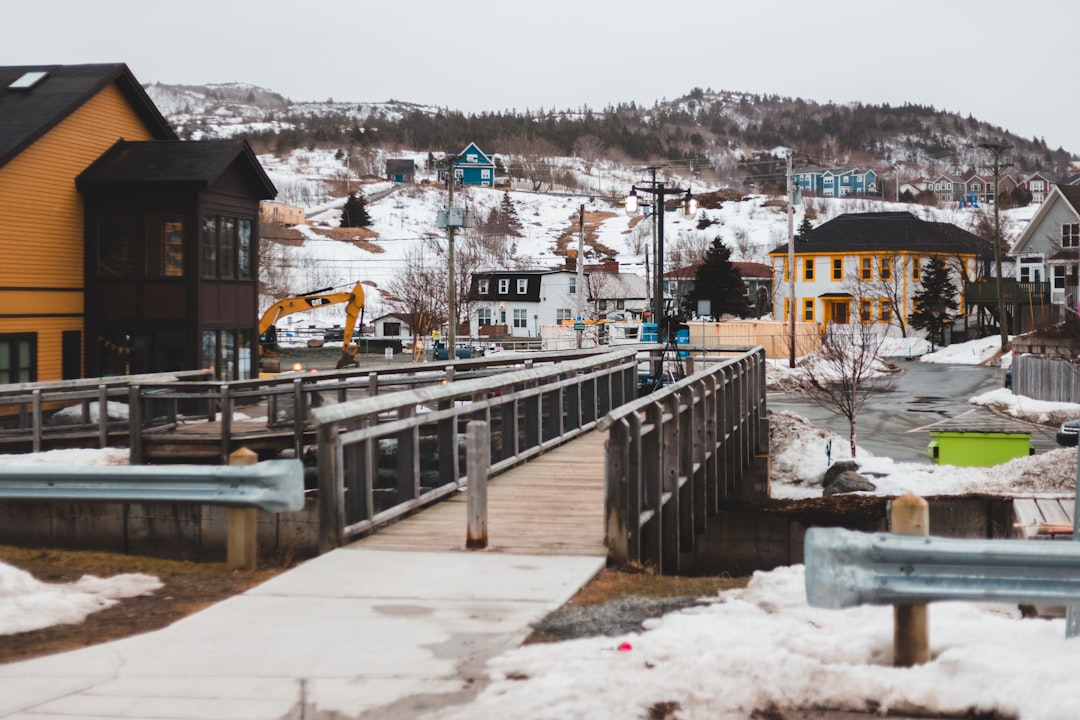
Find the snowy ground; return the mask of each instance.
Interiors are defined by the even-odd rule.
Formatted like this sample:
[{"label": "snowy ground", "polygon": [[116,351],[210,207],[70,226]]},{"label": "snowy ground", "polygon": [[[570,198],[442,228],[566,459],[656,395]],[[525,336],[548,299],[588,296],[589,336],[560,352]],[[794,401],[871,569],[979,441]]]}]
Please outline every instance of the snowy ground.
[{"label": "snowy ground", "polygon": [[[1025,720],[1080,718],[1080,641],[1066,641],[1063,619],[1022,619],[1015,607],[943,602],[930,607],[931,663],[908,670],[891,667],[892,609],[865,607],[836,611],[807,606],[802,565],[756,573],[746,589],[724,592],[704,605],[648,621],[641,631],[616,638],[601,637],[522,647],[494,659],[487,668],[492,681],[472,704],[423,716],[443,720],[503,717],[538,719],[666,717],[658,712],[667,707],[680,720],[764,717],[767,708],[821,708],[900,713],[997,713]],[[1072,495],[1076,484],[1077,450],[1062,449],[988,468],[908,465],[858,454],[862,471],[872,475],[879,493],[1045,492]],[[155,578],[128,576],[63,585],[44,584],[0,562],[0,634],[73,621],[120,598],[154,590]],[[821,449],[826,436],[790,413],[775,413],[771,420],[779,430],[773,446],[773,494],[787,497],[820,496],[821,489],[804,480],[795,486],[784,481],[797,466],[803,478],[827,467]],[[1028,419],[1080,415],[1080,405],[1038,402],[997,390],[971,399]],[[127,452],[80,450],[0,457],[0,463],[124,464]],[[923,358],[932,362],[973,362],[988,350],[976,343],[955,346]],[[834,460],[842,458],[845,442],[834,442]]]}]

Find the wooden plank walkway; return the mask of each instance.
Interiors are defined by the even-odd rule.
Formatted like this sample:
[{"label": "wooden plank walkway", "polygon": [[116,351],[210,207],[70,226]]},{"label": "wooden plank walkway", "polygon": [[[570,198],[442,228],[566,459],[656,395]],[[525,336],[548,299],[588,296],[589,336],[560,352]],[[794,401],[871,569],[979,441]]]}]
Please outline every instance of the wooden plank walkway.
[{"label": "wooden plank walkway", "polygon": [[[540,555],[607,555],[604,543],[604,444],[608,434],[593,430],[583,436],[490,479],[488,485],[488,552]],[[352,545],[369,549],[437,552],[465,550],[467,522],[467,494],[462,492],[358,540]]]}]

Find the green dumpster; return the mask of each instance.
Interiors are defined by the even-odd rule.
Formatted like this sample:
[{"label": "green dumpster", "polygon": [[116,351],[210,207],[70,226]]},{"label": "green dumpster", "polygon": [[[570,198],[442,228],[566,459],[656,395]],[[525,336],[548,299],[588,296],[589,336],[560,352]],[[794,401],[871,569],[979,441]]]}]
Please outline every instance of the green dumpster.
[{"label": "green dumpster", "polygon": [[1013,429],[979,428],[944,428],[930,431],[931,439],[927,448],[928,457],[935,463],[966,467],[983,467],[997,465],[1019,457],[1023,457],[1034,454],[1034,450],[1031,446],[1031,433],[1025,430]]}]

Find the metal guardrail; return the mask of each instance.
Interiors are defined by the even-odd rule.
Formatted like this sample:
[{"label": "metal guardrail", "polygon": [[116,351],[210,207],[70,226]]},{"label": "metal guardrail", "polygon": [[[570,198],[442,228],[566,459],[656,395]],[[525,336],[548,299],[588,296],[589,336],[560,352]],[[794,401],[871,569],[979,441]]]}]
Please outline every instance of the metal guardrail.
[{"label": "metal guardrail", "polygon": [[945,600],[1062,604],[1076,603],[1080,598],[1080,543],[966,539],[858,532],[839,528],[810,528],[806,533],[804,546],[807,600],[811,606],[839,609],[860,605],[919,604]]},{"label": "metal guardrail", "polygon": [[594,428],[601,416],[635,397],[638,361],[635,348],[613,352],[586,351],[548,355],[551,364],[460,381],[449,371],[447,383],[312,409],[310,419],[317,428],[320,518],[320,551],[325,551],[461,489],[466,478],[463,453],[465,428],[469,420],[483,420],[490,429],[490,474],[497,473]]},{"label": "metal guardrail", "polygon": [[677,571],[679,553],[693,550],[697,535],[704,532],[708,518],[717,515],[721,501],[765,494],[745,487],[744,473],[755,457],[768,452],[764,348],[729,348],[737,356],[718,359],[710,366],[698,357],[694,359],[706,369],[616,409],[599,422],[599,430],[609,430],[605,476],[606,540],[611,561],[621,564],[650,564],[663,574]]},{"label": "metal guardrail", "polygon": [[304,507],[303,467],[300,460],[280,459],[249,465],[219,466],[96,466],[86,467],[54,466],[0,467],[0,500],[60,502],[167,503],[196,503],[235,507],[252,507],[275,513],[300,510]]}]

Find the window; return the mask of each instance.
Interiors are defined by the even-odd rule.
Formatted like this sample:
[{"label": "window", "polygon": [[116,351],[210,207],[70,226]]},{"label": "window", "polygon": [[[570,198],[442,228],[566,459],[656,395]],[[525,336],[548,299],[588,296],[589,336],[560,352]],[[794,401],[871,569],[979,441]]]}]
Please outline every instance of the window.
[{"label": "window", "polygon": [[872,279],[872,263],[871,258],[861,258],[861,270],[860,275],[861,279],[866,280]]},{"label": "window", "polygon": [[1065,288],[1066,269],[1063,265],[1058,265],[1053,267],[1053,285],[1054,289],[1061,290]]},{"label": "window", "polygon": [[219,260],[218,277],[225,278],[234,278],[236,274],[235,260],[236,256],[236,217],[221,217],[219,221]]},{"label": "window", "polygon": [[892,323],[892,316],[891,301],[885,299],[879,300],[879,318],[882,323]]},{"label": "window", "polygon": [[10,335],[0,335],[0,384],[21,383],[36,381],[36,334],[14,334]]},{"label": "window", "polygon": [[1080,223],[1062,224],[1062,247],[1080,247]]},{"label": "window", "polygon": [[528,290],[528,280],[524,278],[518,278],[517,281],[517,294],[522,295],[526,294]]},{"label": "window", "polygon": [[466,154],[466,162],[469,163],[474,163],[472,164],[478,163],[478,158],[477,154],[473,153]]},{"label": "window", "polygon": [[814,278],[814,259],[808,258],[804,260],[804,280],[808,281],[812,281]]},{"label": "window", "polygon": [[102,216],[98,221],[98,273],[100,277],[123,278],[135,277],[138,239],[137,217],[132,215],[119,215],[117,216]]},{"label": "window", "polygon": [[576,276],[571,276],[569,280],[569,294],[576,294]]},{"label": "window", "polygon": [[479,308],[477,312],[478,322],[478,326],[482,327],[485,326],[492,325],[492,308]]},{"label": "window", "polygon": [[487,295],[489,292],[489,279],[485,278],[478,280],[478,284],[477,288],[478,294],[483,295]]},{"label": "window", "polygon": [[207,215],[203,217],[202,244],[202,277],[213,277],[217,274],[218,262],[217,258],[218,246],[218,229],[217,216]]},{"label": "window", "polygon": [[564,321],[569,321],[573,320],[572,310],[568,308],[558,308],[556,311],[556,322],[561,323]]},{"label": "window", "polygon": [[481,172],[481,178],[484,179],[490,179],[491,177],[491,170],[489,169],[482,169]]},{"label": "window", "polygon": [[527,328],[527,309],[513,309],[513,328]]},{"label": "window", "polygon": [[507,294],[509,290],[509,278],[500,278],[498,281],[498,294],[503,295]]},{"label": "window", "polygon": [[252,221],[248,219],[240,219],[238,225],[238,277],[242,279],[250,279],[252,276]]},{"label": "window", "polygon": [[860,322],[865,323],[869,323],[873,321],[872,310],[872,305],[871,300],[863,298],[859,301]]},{"label": "window", "polygon": [[814,321],[814,299],[804,299],[804,311],[803,316],[804,321]]},{"label": "window", "polygon": [[843,280],[843,262],[842,258],[832,258],[832,262],[831,279],[834,280]]},{"label": "window", "polygon": [[912,281],[919,281],[921,276],[921,260],[917,257],[913,257],[911,261],[912,267]]},{"label": "window", "polygon": [[145,273],[147,277],[183,277],[183,218],[179,215],[148,215],[145,219]]},{"label": "window", "polygon": [[883,280],[887,280],[891,279],[891,269],[892,267],[891,258],[885,257],[887,258],[881,258],[880,263],[880,278]]}]

